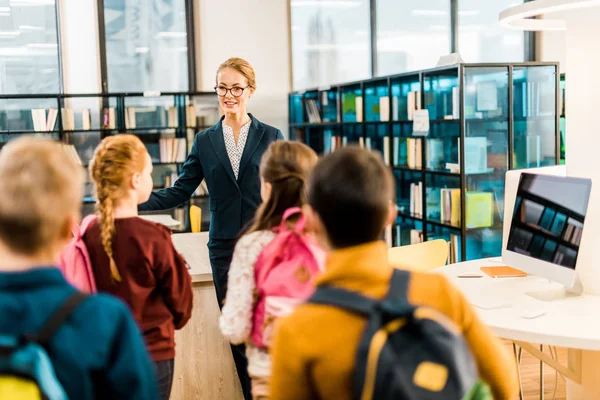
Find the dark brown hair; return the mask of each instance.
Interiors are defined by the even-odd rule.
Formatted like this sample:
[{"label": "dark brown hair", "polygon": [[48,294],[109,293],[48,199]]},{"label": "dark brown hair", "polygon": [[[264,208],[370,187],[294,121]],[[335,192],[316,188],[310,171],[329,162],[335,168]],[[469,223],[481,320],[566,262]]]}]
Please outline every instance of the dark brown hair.
[{"label": "dark brown hair", "polygon": [[388,213],[390,202],[394,200],[395,186],[393,176],[389,168],[385,165],[381,156],[370,151],[353,146],[349,146],[338,150],[322,159],[314,169],[309,186],[308,203],[319,216],[323,223],[330,241],[334,248],[342,248],[359,245],[377,240],[381,237]]},{"label": "dark brown hair", "polygon": [[288,208],[305,204],[307,196],[307,183],[309,175],[318,160],[316,153],[309,147],[299,142],[293,141],[278,141],[271,144],[261,158],[260,175],[264,182],[270,183],[272,187],[269,199],[261,204],[256,213],[254,220],[247,233],[274,228],[280,224],[283,214]]}]

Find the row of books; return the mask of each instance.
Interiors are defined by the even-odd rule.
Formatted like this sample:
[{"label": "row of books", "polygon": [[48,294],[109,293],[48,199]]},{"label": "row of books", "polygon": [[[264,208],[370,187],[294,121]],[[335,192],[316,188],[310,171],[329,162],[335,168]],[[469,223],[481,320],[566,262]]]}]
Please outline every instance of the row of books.
[{"label": "row of books", "polygon": [[570,223],[568,223],[567,227],[563,236],[563,239],[568,242],[576,246],[579,246],[581,239],[582,232],[583,228],[581,225],[577,225]]},{"label": "row of books", "polygon": [[163,163],[171,163],[178,162],[176,163],[184,162],[187,156],[186,139],[182,138],[159,138],[160,162]]},{"label": "row of books", "polygon": [[316,100],[314,99],[305,99],[304,101],[304,105],[306,110],[306,114],[308,117],[308,122],[311,123],[321,123],[321,118],[317,104]]},{"label": "row of books", "polygon": [[421,181],[417,183],[410,183],[410,214],[417,216],[423,216],[423,182]]},{"label": "row of books", "polygon": [[[334,151],[339,148],[344,147],[348,145],[348,137],[344,136],[344,137],[337,135],[333,134],[332,131],[326,131],[324,134],[324,148],[323,153],[328,154]],[[384,162],[388,165],[390,165],[390,141],[389,137],[385,137],[382,139],[383,145],[383,154]],[[368,137],[366,138],[360,137],[358,141],[359,147],[368,149],[369,151],[374,150],[372,143],[372,139]]]},{"label": "row of books", "polygon": [[55,129],[55,127],[58,115],[58,110],[55,108],[51,108],[46,111],[46,109],[32,109],[31,112],[34,130],[34,131],[39,132],[51,131]]},{"label": "row of books", "polygon": [[[151,107],[126,107],[125,112],[125,125],[127,129],[134,129],[138,127],[163,128],[179,128],[179,117],[177,107],[173,106],[167,108],[153,106]],[[218,111],[215,106],[199,107],[190,105],[185,107],[185,127],[190,128],[209,126],[217,122],[218,116]],[[61,115],[62,129],[70,131],[75,129],[88,130],[93,129],[91,108],[82,108],[77,114],[73,108],[61,108]],[[32,109],[31,113],[34,131],[38,132],[55,130],[57,121],[58,111],[55,107],[47,109]],[[100,109],[99,124],[100,129],[115,130],[117,125],[116,110],[114,106]]]}]

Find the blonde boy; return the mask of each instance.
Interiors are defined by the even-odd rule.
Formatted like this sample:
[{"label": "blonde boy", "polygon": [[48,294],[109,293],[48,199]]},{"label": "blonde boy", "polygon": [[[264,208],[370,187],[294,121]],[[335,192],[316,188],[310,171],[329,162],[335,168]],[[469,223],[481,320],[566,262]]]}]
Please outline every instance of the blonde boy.
[{"label": "blonde boy", "polygon": [[[0,152],[0,335],[18,336],[37,333],[48,319],[76,290],[65,281],[58,269],[54,267],[56,255],[71,237],[71,226],[79,219],[83,185],[83,168],[72,161],[57,142],[42,139],[23,138],[9,142]],[[157,399],[157,393],[154,371],[137,328],[126,307],[115,299],[102,295],[87,297],[71,314],[57,330],[45,346],[58,378],[70,399]]]}]

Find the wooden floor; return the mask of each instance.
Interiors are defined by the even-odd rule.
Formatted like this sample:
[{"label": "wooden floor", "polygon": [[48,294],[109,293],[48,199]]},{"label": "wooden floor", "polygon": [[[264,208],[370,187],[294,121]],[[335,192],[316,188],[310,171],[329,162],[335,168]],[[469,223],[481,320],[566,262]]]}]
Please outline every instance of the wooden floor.
[{"label": "wooden floor", "polygon": [[[522,351],[521,364],[520,363],[521,375],[521,379],[525,400],[536,400],[540,399],[540,364],[538,360],[525,351]],[[566,384],[563,378],[559,375],[555,374],[555,370],[544,364],[544,400],[552,400],[554,395],[555,387],[556,389],[556,400],[566,400]],[[563,349],[558,349],[558,357],[562,364],[566,364],[567,356],[567,351]],[[512,344],[506,343],[507,346],[512,353]],[[544,351],[549,354],[549,349],[545,346]]]}]

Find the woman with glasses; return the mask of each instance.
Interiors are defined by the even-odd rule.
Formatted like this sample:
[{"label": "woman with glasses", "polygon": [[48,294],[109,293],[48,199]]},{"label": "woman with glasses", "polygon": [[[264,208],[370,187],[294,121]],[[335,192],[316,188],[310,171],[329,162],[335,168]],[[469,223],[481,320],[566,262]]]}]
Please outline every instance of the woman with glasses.
[{"label": "woman with glasses", "polygon": [[[210,210],[209,254],[218,303],[222,307],[227,290],[227,279],[236,239],[242,229],[254,216],[256,210],[261,201],[260,189],[259,166],[262,155],[273,141],[284,139],[281,131],[261,122],[247,111],[247,103],[256,89],[255,74],[251,65],[245,60],[238,58],[231,58],[220,65],[217,71],[215,89],[224,115],[216,125],[196,135],[192,148],[182,168],[182,173],[172,187],[153,192],[149,200],[138,207],[140,211],[171,209],[187,201],[205,178],[208,190]],[[245,399],[251,400],[250,383],[247,372],[247,363],[244,346],[232,346],[233,357],[244,394]]]}]

